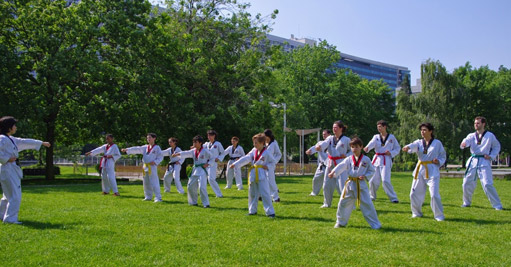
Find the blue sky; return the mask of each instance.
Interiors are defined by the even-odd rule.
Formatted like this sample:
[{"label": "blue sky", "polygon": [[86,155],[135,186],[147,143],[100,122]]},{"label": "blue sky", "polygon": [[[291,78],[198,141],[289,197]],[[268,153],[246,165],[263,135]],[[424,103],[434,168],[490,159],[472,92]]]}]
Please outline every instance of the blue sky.
[{"label": "blue sky", "polygon": [[420,78],[420,64],[428,58],[441,61],[450,72],[468,61],[475,67],[487,65],[496,71],[501,64],[511,69],[511,1],[505,0],[421,0],[264,0],[245,0],[252,5],[249,11],[253,14],[260,13],[264,15],[270,14],[276,8],[280,12],[274,21],[272,34],[288,38],[293,34],[297,37],[305,37],[324,40],[336,46],[338,50],[344,53],[387,63],[408,67],[412,74],[412,85],[416,84],[414,79]]}]

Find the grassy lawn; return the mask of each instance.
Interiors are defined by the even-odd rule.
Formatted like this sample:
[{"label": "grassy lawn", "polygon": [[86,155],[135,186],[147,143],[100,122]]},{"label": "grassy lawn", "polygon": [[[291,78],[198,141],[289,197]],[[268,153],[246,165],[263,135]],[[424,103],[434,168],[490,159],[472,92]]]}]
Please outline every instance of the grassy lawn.
[{"label": "grassy lawn", "polygon": [[[346,228],[334,229],[336,208],[319,209],[323,197],[310,197],[311,177],[278,177],[282,202],[275,204],[277,219],[266,218],[261,204],[258,216],[247,216],[247,191],[223,190],[225,198],[215,198],[209,186],[211,209],[187,206],[186,196],[173,193],[163,195],[164,203],[143,202],[143,186],[139,183],[120,183],[121,197],[102,196],[99,182],[82,184],[24,185],[20,219],[24,224],[20,226],[0,224],[0,264],[4,266],[39,265],[260,265],[305,266],[310,265],[461,265],[492,265],[509,266],[511,262],[511,210],[493,211],[479,184],[474,195],[473,208],[461,208],[461,179],[442,179],[440,188],[446,218],[445,222],[435,222],[427,198],[423,218],[412,219],[408,197],[412,178],[410,173],[393,174],[393,183],[401,204],[390,204],[381,187],[375,206],[383,226],[381,230],[371,230],[359,210],[354,211]],[[511,208],[511,181],[494,181],[505,208]],[[220,184],[224,188],[225,181],[221,179]]]}]

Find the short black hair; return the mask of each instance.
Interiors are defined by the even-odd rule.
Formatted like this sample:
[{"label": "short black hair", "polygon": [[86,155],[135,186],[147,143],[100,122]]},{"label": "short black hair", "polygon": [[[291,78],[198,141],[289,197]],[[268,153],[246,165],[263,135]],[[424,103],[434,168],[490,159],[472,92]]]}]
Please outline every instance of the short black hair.
[{"label": "short black hair", "polygon": [[108,138],[109,137],[113,139],[114,137],[114,135],[112,134],[107,134],[104,136]]},{"label": "short black hair", "polygon": [[264,134],[265,136],[270,138],[270,142],[268,143],[272,143],[275,139],[275,138],[271,129],[266,129],[265,131],[264,129]]},{"label": "short black hair", "polygon": [[207,135],[214,135],[215,136],[215,140],[217,136],[217,132],[214,130],[208,130],[207,133]]},{"label": "short black hair", "polygon": [[421,123],[418,128],[420,130],[421,130],[423,126],[424,127],[430,131],[432,132],[431,137],[434,138],[435,138],[434,133],[433,135],[434,130],[434,126],[431,123],[427,122],[423,122],[425,123]]},{"label": "short black hair", "polygon": [[358,137],[353,137],[350,141],[349,145],[351,146],[358,145],[361,147],[363,147],[363,141]]},{"label": "short black hair", "polygon": [[331,135],[331,130],[330,129],[326,129],[322,131],[325,132],[330,135]]},{"label": "short black hair", "polygon": [[151,136],[153,138],[157,138],[157,135],[154,133],[148,133],[147,136]]},{"label": "short black hair", "polygon": [[388,127],[388,125],[387,121],[383,120],[379,120],[377,123],[377,125],[381,125],[383,127]]},{"label": "short black hair", "polygon": [[197,136],[193,137],[192,141],[194,142],[198,142],[202,144],[204,144],[204,138],[202,136],[198,135],[195,135]]},{"label": "short black hair", "polygon": [[0,134],[2,134],[6,135],[11,129],[13,127],[16,125],[17,121],[14,117],[10,116],[5,116],[1,118],[0,119]]},{"label": "short black hair", "polygon": [[336,121],[333,123],[338,126],[341,130],[342,128],[342,131],[343,135],[346,131],[348,127],[340,120]]}]

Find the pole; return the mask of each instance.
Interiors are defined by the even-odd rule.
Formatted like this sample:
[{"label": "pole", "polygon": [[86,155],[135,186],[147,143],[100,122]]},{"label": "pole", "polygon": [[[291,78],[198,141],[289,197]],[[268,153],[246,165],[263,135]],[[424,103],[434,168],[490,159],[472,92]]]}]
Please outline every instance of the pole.
[{"label": "pole", "polygon": [[283,114],[284,118],[283,127],[284,132],[283,149],[284,159],[284,163],[283,161],[284,167],[283,174],[286,175],[287,165],[287,159],[286,142],[286,107],[286,103],[283,103],[284,115]]}]

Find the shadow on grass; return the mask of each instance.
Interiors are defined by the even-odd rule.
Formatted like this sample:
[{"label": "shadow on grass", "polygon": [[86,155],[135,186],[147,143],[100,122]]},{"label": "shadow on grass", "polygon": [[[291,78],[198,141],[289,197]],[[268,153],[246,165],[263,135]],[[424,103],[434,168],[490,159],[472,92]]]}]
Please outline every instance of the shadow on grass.
[{"label": "shadow on grass", "polygon": [[385,210],[377,209],[377,214],[389,214],[393,213],[406,214],[411,214],[411,211],[407,211],[391,210]]},{"label": "shadow on grass", "polygon": [[247,211],[248,213],[248,207],[243,208],[227,207],[221,207],[211,206],[210,209],[219,210],[228,210],[243,211]]},{"label": "shadow on grass", "polygon": [[44,222],[32,221],[28,221],[24,220],[23,222],[23,226],[34,229],[44,230],[53,229],[70,230],[68,229],[74,228],[72,227],[78,223],[64,224],[52,223]]},{"label": "shadow on grass", "polygon": [[286,205],[291,204],[291,205],[296,204],[300,205],[301,204],[312,204],[321,206],[322,204],[323,203],[318,200],[319,201],[297,201],[287,200],[283,200],[280,202],[282,205]]},{"label": "shadow on grass", "polygon": [[486,220],[482,219],[474,219],[456,218],[447,218],[444,220],[452,222],[472,223],[474,223],[480,225],[492,225],[511,224],[511,222],[510,220],[502,221]]},{"label": "shadow on grass", "polygon": [[276,219],[285,220],[292,220],[307,221],[326,222],[333,222],[333,220],[320,217],[305,217],[287,216],[282,216],[277,214]]},{"label": "shadow on grass", "polygon": [[42,194],[55,193],[55,191],[60,192],[70,192],[77,193],[92,192],[96,192],[101,193],[101,189],[99,184],[54,184],[52,185],[38,185],[22,186],[23,191],[29,193],[38,194]]}]

